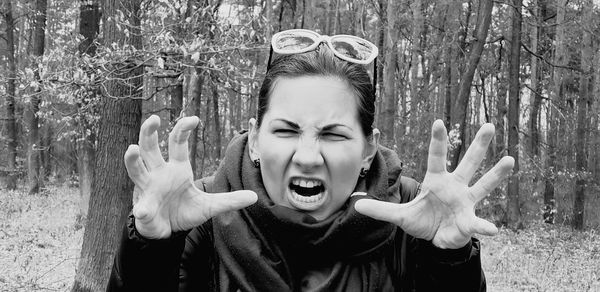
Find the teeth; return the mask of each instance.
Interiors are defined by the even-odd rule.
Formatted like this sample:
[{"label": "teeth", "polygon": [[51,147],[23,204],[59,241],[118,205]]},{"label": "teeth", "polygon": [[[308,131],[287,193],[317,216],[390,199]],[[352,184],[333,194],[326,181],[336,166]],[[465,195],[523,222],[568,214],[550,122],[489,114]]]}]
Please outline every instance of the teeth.
[{"label": "teeth", "polygon": [[311,188],[322,185],[322,183],[320,180],[308,179],[299,178],[295,178],[292,180],[292,184],[297,185],[301,187],[307,188]]},{"label": "teeth", "polygon": [[323,194],[322,192],[316,195],[307,197],[305,196],[300,195],[293,191],[292,193],[295,200],[304,203],[315,203],[319,201],[323,198]]}]

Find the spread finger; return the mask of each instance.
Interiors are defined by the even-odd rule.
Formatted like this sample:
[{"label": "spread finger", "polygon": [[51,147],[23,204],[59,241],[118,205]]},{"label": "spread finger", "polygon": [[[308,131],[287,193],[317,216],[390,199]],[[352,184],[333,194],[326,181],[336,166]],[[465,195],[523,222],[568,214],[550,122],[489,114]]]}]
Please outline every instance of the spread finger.
[{"label": "spread finger", "polygon": [[491,169],[478,180],[470,189],[473,199],[476,203],[481,200],[486,196],[495,188],[505,179],[509,176],[511,172],[514,165],[514,158],[509,156],[505,156]]},{"label": "spread finger", "polygon": [[179,161],[183,162],[189,160],[188,140],[190,133],[197,125],[199,121],[198,117],[194,116],[189,117],[185,117],[179,120],[171,132],[169,136],[169,161]]},{"label": "spread finger", "polygon": [[479,167],[486,154],[490,142],[493,137],[495,129],[493,125],[489,123],[483,125],[477,133],[475,138],[471,144],[457,167],[453,173],[461,183],[462,182],[468,185],[475,172]]},{"label": "spread finger", "polygon": [[446,172],[447,151],[448,137],[446,132],[446,128],[441,120],[436,120],[433,124],[432,129],[432,133],[428,156],[428,172],[437,173]]},{"label": "spread finger", "polygon": [[165,163],[160,150],[158,142],[158,135],[157,131],[160,125],[160,118],[155,115],[151,115],[142,125],[140,131],[139,142],[140,150],[140,154],[146,166],[150,171],[156,168],[162,167]]}]

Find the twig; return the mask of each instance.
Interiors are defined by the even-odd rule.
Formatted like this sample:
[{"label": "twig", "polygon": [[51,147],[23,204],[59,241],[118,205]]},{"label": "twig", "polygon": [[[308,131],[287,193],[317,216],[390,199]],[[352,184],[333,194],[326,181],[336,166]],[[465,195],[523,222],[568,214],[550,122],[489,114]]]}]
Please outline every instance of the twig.
[{"label": "twig", "polygon": [[521,43],[521,46],[528,52],[532,55],[540,59],[549,65],[553,67],[567,69],[577,72],[581,73],[585,73],[584,71],[579,68],[561,65],[554,64],[554,63],[548,60],[544,57],[534,52],[530,49],[523,43]]}]

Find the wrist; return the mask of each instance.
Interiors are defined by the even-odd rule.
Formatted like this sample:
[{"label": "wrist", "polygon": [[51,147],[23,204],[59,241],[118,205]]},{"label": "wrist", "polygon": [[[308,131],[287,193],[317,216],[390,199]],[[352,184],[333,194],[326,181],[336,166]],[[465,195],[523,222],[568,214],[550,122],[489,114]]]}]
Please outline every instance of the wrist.
[{"label": "wrist", "polygon": [[432,245],[439,249],[458,249],[462,248],[466,245],[471,242],[471,238],[470,236],[461,239],[452,241],[453,242],[439,240],[435,237],[431,242]]},{"label": "wrist", "polygon": [[470,237],[466,244],[464,244],[455,248],[441,248],[437,246],[430,241],[421,240],[421,245],[426,253],[433,259],[439,262],[448,263],[459,263],[467,261],[471,257],[472,247],[473,245]]},{"label": "wrist", "polygon": [[166,228],[161,231],[157,228],[155,224],[150,224],[141,220],[134,216],[133,225],[135,231],[143,238],[152,240],[156,240],[165,239],[171,237],[171,234],[170,230],[166,230]]}]

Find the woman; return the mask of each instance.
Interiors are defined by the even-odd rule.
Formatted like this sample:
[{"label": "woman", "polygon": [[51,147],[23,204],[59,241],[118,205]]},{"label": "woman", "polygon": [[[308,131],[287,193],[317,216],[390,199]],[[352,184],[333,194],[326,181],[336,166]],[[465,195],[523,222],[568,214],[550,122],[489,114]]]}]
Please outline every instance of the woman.
[{"label": "woman", "polygon": [[[164,161],[159,150],[157,132],[159,118],[152,116],[142,124],[139,145],[131,145],[125,155],[125,163],[138,193],[112,273],[108,290],[198,291],[485,291],[485,280],[479,260],[479,242],[472,237],[475,233],[493,235],[498,231],[493,224],[475,216],[474,205],[484,197],[511,172],[513,159],[507,156],[470,188],[468,183],[482,160],[494,132],[493,125],[487,124],[481,128],[457,169],[452,173],[446,172],[447,135],[443,123],[439,120],[433,123],[427,173],[421,185],[401,175],[401,164],[395,152],[378,145],[379,132],[372,128],[376,102],[371,81],[363,65],[373,60],[377,53],[376,46],[357,38],[327,38],[301,29],[275,34],[273,41],[274,52],[282,54],[270,66],[260,91],[257,119],[249,121],[250,131],[232,139],[216,175],[193,183],[186,142],[190,132],[198,123],[198,117],[185,117],[177,123],[169,136],[169,162]],[[338,49],[350,45],[359,53]]]}]

